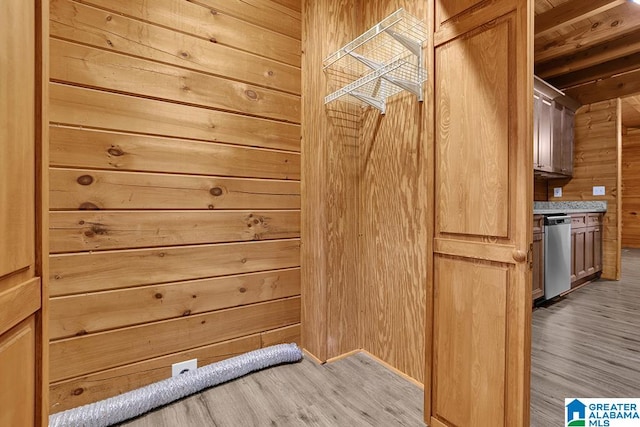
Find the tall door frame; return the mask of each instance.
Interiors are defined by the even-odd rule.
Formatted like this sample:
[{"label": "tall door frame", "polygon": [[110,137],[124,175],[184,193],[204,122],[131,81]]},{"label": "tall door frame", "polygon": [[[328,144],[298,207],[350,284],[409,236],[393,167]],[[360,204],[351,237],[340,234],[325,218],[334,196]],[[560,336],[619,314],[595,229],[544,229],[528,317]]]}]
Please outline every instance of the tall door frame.
[{"label": "tall door frame", "polygon": [[48,156],[49,4],[48,0],[4,0],[0,9],[0,31],[3,35],[0,45],[0,87],[3,98],[0,102],[0,219],[0,394],[4,410],[0,410],[0,424],[48,426],[48,400],[49,387],[48,372]]},{"label": "tall door frame", "polygon": [[531,275],[533,180],[533,105],[533,0],[430,0],[434,38],[429,53],[430,80],[428,89],[433,136],[432,203],[434,214],[432,225],[431,311],[426,326],[428,337],[425,401],[425,422],[435,427],[502,426],[529,426],[531,327]]}]

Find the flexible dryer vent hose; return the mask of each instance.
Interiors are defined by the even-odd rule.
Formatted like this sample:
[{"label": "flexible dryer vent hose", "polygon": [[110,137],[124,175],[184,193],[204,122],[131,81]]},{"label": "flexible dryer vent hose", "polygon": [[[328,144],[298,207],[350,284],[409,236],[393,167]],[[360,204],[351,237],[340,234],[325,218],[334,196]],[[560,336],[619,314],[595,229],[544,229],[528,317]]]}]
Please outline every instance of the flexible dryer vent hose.
[{"label": "flexible dryer vent hose", "polygon": [[302,360],[302,353],[296,344],[281,344],[253,351],[242,355],[211,364],[189,372],[107,399],[51,415],[49,419],[49,427],[106,427],[138,416],[156,408],[205,389],[240,377],[252,372],[279,364],[296,362]]}]

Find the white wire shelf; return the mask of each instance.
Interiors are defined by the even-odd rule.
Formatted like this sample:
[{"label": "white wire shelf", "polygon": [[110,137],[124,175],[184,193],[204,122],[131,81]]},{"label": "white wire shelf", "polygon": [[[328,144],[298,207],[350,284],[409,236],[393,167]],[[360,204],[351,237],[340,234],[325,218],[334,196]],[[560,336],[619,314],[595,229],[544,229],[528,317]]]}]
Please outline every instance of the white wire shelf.
[{"label": "white wire shelf", "polygon": [[425,24],[409,14],[403,9],[399,9],[351,42],[332,54],[323,61],[323,69],[330,78],[330,90],[334,91],[325,98],[325,104],[344,97],[348,101],[373,106],[385,114],[386,98],[404,90],[414,93],[422,101],[422,84],[426,79],[426,73],[422,66],[422,48],[427,33]]}]

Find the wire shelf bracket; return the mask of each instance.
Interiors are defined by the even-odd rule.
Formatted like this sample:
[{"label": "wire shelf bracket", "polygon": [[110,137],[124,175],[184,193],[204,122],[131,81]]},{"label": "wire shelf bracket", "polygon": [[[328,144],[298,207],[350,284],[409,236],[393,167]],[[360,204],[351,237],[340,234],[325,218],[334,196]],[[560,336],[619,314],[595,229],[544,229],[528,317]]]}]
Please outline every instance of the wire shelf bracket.
[{"label": "wire shelf bracket", "polygon": [[325,59],[323,65],[324,72],[331,78],[334,91],[325,97],[325,104],[341,99],[354,103],[371,106],[379,110],[384,115],[386,111],[386,99],[402,91],[407,91],[417,96],[419,101],[423,100],[423,84],[427,77],[426,72],[423,67],[423,57],[422,48],[426,38],[426,25],[403,10],[399,9]]}]

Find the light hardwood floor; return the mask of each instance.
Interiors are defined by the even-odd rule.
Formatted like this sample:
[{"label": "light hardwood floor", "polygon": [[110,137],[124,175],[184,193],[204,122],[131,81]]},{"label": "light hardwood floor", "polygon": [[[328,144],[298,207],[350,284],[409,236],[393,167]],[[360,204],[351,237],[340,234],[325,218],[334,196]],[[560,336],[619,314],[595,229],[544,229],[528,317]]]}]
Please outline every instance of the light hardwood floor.
[{"label": "light hardwood floor", "polygon": [[622,280],[618,282],[601,280],[582,287],[556,303],[545,308],[537,308],[533,315],[531,397],[531,427],[543,427],[564,425],[564,397],[640,397],[640,249],[628,250],[624,249],[622,255]]},{"label": "light hardwood floor", "polygon": [[[299,364],[285,365],[261,371],[182,400],[124,424],[133,427],[222,426],[422,426],[422,390],[388,370],[366,355],[361,353],[330,364],[318,365],[306,359]],[[533,312],[531,399],[531,427],[545,427],[562,425],[565,397],[640,397],[640,250],[624,250],[622,281],[598,281],[585,286],[546,308],[538,308]]]},{"label": "light hardwood floor", "polygon": [[184,399],[124,424],[131,427],[242,426],[424,426],[422,420],[423,390],[387,369],[365,354],[359,353],[330,364],[319,365],[305,358],[301,363],[280,366],[260,371]]}]

